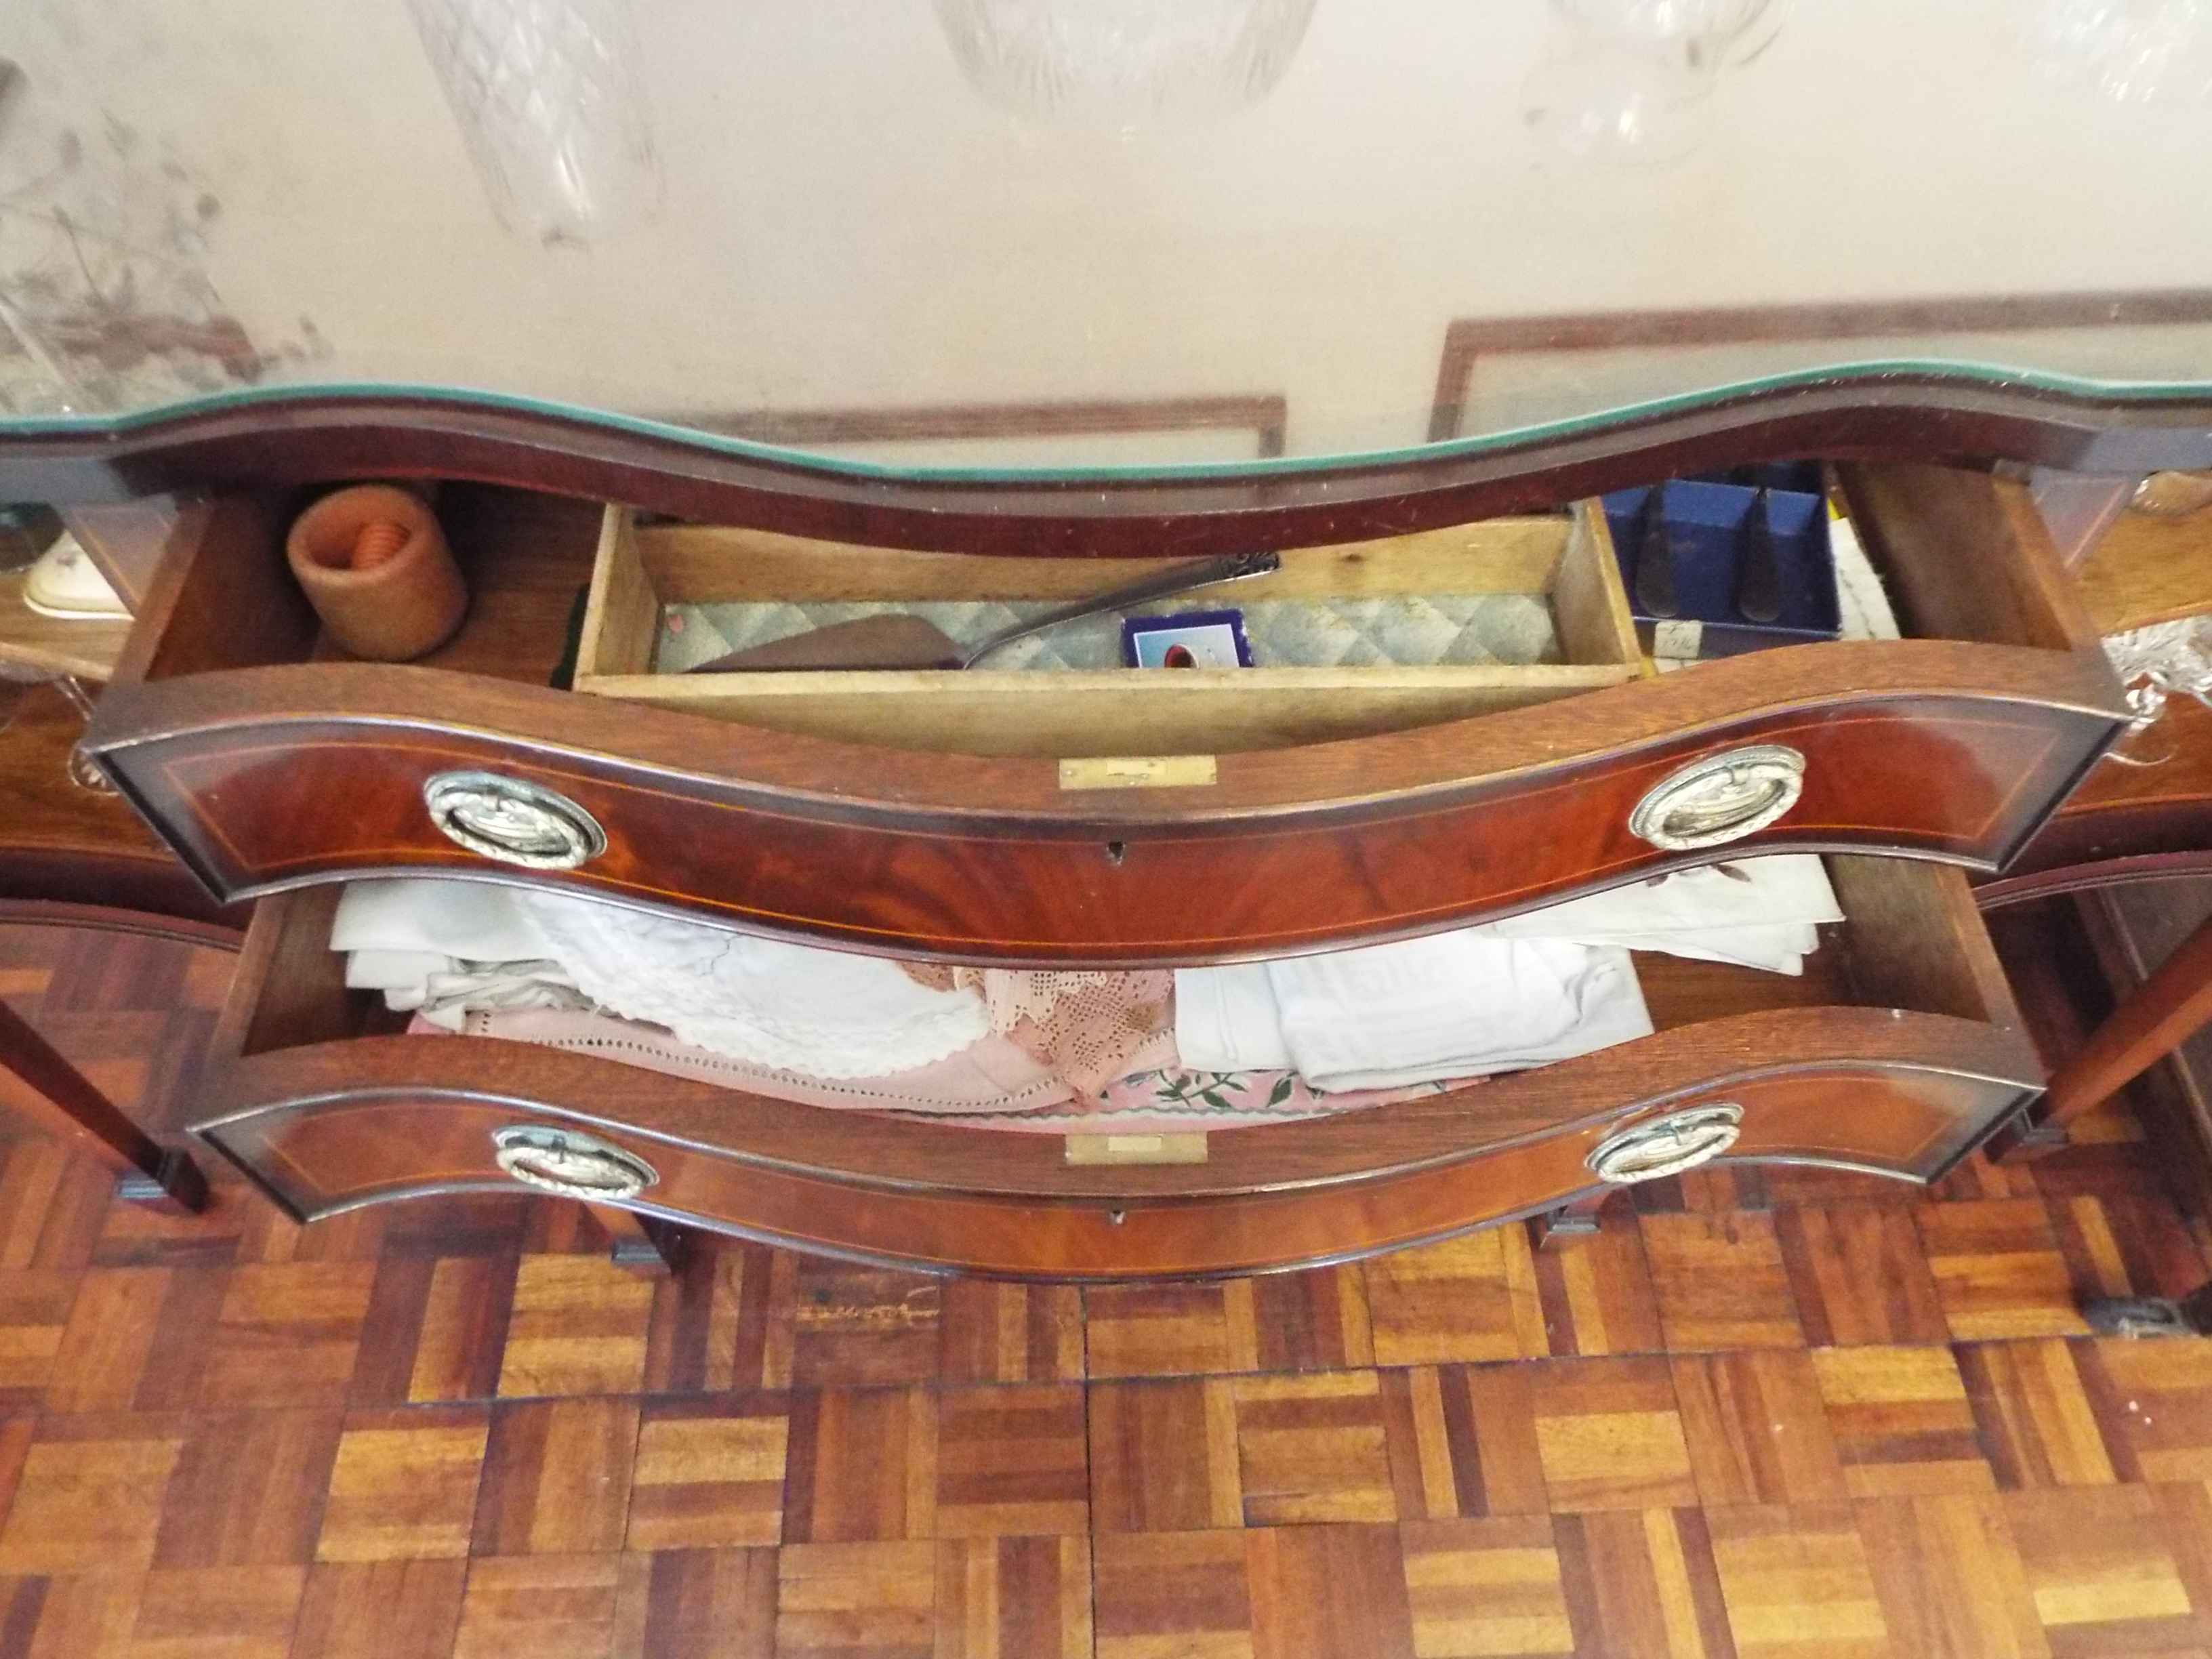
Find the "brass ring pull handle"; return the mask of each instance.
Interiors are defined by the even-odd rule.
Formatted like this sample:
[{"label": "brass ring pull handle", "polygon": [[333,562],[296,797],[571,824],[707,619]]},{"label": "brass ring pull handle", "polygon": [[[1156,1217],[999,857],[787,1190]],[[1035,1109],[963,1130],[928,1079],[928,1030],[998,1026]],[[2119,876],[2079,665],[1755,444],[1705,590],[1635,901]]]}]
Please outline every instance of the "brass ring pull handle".
[{"label": "brass ring pull handle", "polygon": [[658,1172],[642,1159],[585,1134],[554,1128],[517,1125],[493,1132],[495,1160],[501,1170],[524,1185],[564,1197],[591,1202],[619,1201],[633,1198],[659,1181]]},{"label": "brass ring pull handle", "polygon": [[434,825],[450,840],[488,859],[533,869],[562,870],[576,867],[605,852],[608,842],[599,824],[580,806],[550,789],[484,771],[451,771],[433,775],[423,786],[423,799]]},{"label": "brass ring pull handle", "polygon": [[1802,795],[1806,762],[1802,753],[1784,744],[1753,745],[1703,757],[1675,771],[1651,788],[1632,812],[1628,827],[1636,836],[1663,850],[1691,850],[1729,844],[1773,824],[1795,805]]},{"label": "brass ring pull handle", "polygon": [[1589,1154],[1585,1165],[1601,1180],[1614,1185],[1629,1185],[1680,1174],[1716,1159],[1730,1149],[1740,1137],[1743,1108],[1730,1102],[1673,1113],[1625,1130],[1606,1139]]}]

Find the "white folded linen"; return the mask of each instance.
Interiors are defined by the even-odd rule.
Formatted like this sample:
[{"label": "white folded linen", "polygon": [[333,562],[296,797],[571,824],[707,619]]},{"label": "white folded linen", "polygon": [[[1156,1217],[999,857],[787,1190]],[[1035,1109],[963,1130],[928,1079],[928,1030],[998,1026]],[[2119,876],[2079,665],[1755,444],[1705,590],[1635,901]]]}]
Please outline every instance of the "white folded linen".
[{"label": "white folded linen", "polygon": [[[890,961],[751,937],[709,924],[561,894],[459,880],[401,878],[350,884],[337,909],[332,948],[365,953],[356,972],[398,1006],[453,1015],[471,1008],[593,1006],[666,1027],[685,1042],[759,1065],[832,1079],[888,1076],[945,1059],[991,1032],[984,1000],[972,988],[939,991],[915,982]],[[393,985],[401,953],[441,961],[420,981]]]},{"label": "white folded linen", "polygon": [[1521,1068],[1591,1051],[1586,1026],[1602,1015],[1603,1046],[1652,1030],[1626,951],[1552,940],[1499,939],[1461,931],[1395,944],[1272,962],[1267,967],[1294,1066],[1316,1089],[1330,1091],[1381,1088]]},{"label": "white folded linen", "polygon": [[1802,973],[1802,958],[1818,948],[1817,926],[1844,920],[1821,860],[1815,855],[1784,854],[1686,869],[1480,925],[1479,930],[1498,937],[1566,939],[1730,963],[1792,975]]},{"label": "white folded linen", "polygon": [[450,958],[495,962],[541,958],[551,954],[530,912],[531,890],[499,883],[457,879],[395,878],[348,883],[333,921],[331,949],[341,951],[385,951],[434,954]]},{"label": "white folded linen", "polygon": [[441,953],[357,947],[348,953],[344,982],[349,988],[416,994],[431,975],[453,971],[457,959]]},{"label": "white folded linen", "polygon": [[1463,930],[1421,939],[1255,964],[1177,971],[1177,1048],[1185,1067],[1222,1072],[1293,1067],[1316,1090],[1340,1092],[1469,1077],[1550,1063],[1647,1036],[1653,1029],[1626,950],[1551,940],[1511,940]]},{"label": "white folded linen", "polygon": [[1265,962],[1176,971],[1175,979],[1176,1042],[1181,1064],[1185,1069],[1218,1073],[1291,1069],[1293,1062],[1283,1038],[1280,1017]]}]

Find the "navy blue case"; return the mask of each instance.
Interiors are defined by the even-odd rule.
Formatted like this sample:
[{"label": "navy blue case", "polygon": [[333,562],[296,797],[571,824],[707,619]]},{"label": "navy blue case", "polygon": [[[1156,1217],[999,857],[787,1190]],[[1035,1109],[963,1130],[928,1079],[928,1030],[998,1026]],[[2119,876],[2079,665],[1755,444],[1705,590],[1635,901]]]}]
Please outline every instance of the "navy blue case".
[{"label": "navy blue case", "polygon": [[[1698,656],[1714,657],[1837,638],[1841,626],[1827,513],[1817,465],[1744,469],[1713,478],[1694,478],[1608,494],[1601,501],[1641,641],[1650,650],[1656,629],[1669,621],[1700,623]],[[1750,623],[1737,611],[1735,600],[1747,522],[1762,488],[1766,489],[1782,600],[1780,615],[1770,623]],[[1636,605],[1634,574],[1653,488],[1666,490],[1666,521],[1675,550],[1674,576],[1679,617],[1656,618]]]}]

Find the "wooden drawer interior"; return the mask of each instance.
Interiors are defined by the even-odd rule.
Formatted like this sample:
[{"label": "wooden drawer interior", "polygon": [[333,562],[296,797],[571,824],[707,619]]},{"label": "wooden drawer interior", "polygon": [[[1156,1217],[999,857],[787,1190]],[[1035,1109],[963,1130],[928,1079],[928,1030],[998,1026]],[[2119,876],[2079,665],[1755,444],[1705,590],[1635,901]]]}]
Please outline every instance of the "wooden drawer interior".
[{"label": "wooden drawer interior", "polygon": [[574,682],[577,691],[808,735],[951,752],[1064,757],[1230,752],[1302,744],[1452,720],[1621,684],[1644,671],[1601,514],[1502,520],[1358,545],[1285,550],[1279,572],[1193,595],[1193,603],[1237,608],[1256,602],[1505,594],[1535,595],[1548,607],[1559,661],[1521,665],[1204,668],[1170,672],[1131,670],[656,673],[654,659],[665,605],[691,603],[1024,600],[1070,601],[1136,580],[1163,562],[1001,558],[839,546],[740,529],[640,524],[625,509],[607,509]]}]

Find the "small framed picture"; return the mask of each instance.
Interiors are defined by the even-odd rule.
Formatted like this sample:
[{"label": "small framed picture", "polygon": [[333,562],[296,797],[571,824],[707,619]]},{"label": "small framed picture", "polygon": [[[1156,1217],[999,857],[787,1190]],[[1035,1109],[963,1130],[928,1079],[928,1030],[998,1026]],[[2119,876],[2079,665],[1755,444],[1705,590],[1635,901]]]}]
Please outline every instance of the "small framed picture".
[{"label": "small framed picture", "polygon": [[1227,610],[1126,618],[1122,629],[1125,660],[1134,668],[1231,668],[1253,665],[1240,611]]}]

